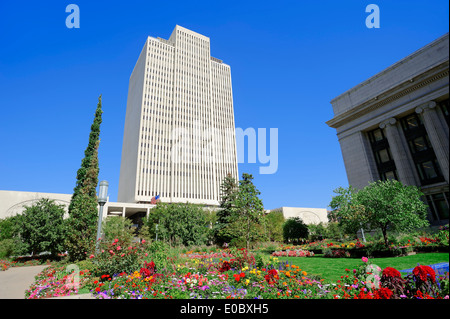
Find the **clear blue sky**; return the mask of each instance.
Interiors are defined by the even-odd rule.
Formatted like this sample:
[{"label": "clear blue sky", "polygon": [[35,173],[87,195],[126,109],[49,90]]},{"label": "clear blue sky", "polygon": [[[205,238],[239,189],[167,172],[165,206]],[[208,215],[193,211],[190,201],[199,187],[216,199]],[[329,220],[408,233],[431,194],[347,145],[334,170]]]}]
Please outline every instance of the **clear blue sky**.
[{"label": "clear blue sky", "polygon": [[[236,126],[243,128],[279,128],[278,158],[279,166],[275,175],[259,175],[259,164],[239,164],[239,173],[252,173],[265,207],[271,209],[282,206],[327,207],[336,187],[348,185],[341,153],[335,131],[324,123],[333,117],[330,100],[449,31],[448,1],[358,0],[336,1],[105,1],[54,1],[0,1],[0,190],[72,193],[75,183],[76,171],[80,167],[99,95],[103,95],[103,119],[99,152],[100,168],[99,180],[109,180],[111,201],[117,200],[123,131],[129,78],[147,36],[168,38],[176,24],[210,37],[212,55],[231,65]],[[68,29],[65,24],[66,16],[65,8],[72,2],[80,7],[80,29]],[[380,7],[380,29],[367,29],[365,7],[371,2]]]}]

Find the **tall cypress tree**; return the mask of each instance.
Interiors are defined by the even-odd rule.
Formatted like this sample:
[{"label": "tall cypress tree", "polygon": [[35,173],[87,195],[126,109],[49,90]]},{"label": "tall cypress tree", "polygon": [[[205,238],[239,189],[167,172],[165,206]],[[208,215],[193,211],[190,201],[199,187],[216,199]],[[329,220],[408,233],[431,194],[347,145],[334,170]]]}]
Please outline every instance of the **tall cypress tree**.
[{"label": "tall cypress tree", "polygon": [[100,125],[102,121],[102,110],[101,95],[100,95],[94,119],[89,137],[89,142],[85,152],[85,156],[82,161],[81,166],[77,173],[77,180],[69,207],[69,217],[67,221],[67,232],[66,245],[69,255],[70,261],[82,260],[86,258],[86,254],[91,251],[95,245],[96,228],[98,215],[96,189],[98,182],[99,166],[98,157],[98,153],[100,130]]}]

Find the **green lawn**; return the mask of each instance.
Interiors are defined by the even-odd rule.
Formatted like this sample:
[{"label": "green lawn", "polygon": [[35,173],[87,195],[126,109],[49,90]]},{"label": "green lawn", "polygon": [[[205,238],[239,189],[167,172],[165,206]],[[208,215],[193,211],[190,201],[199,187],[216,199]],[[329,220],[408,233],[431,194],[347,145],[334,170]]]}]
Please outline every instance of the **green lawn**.
[{"label": "green lawn", "polygon": [[[345,269],[353,269],[362,264],[361,258],[323,258],[320,254],[313,257],[279,257],[279,261],[285,261],[298,266],[309,275],[317,275],[324,279],[327,282],[334,282],[339,279],[341,276],[346,274]],[[443,262],[449,262],[449,253],[421,253],[415,255],[400,257],[376,258],[371,259],[372,263],[382,268],[383,269],[388,266],[399,270],[413,268],[418,264],[427,265]]]}]

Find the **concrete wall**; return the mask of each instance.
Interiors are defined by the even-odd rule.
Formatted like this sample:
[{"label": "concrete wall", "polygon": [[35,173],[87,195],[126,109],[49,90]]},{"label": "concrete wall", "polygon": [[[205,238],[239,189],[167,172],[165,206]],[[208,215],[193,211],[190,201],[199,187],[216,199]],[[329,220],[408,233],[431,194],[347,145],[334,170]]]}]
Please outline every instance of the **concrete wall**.
[{"label": "concrete wall", "polygon": [[67,214],[67,209],[71,199],[72,194],[45,193],[38,192],[34,192],[12,191],[0,190],[0,219],[16,215],[22,213],[24,210],[23,205],[30,206],[35,202],[43,198],[47,198],[53,200],[55,200],[57,204],[61,204],[65,205]]},{"label": "concrete wall", "polygon": [[285,219],[296,217],[300,217],[307,225],[309,224],[328,223],[327,213],[327,209],[323,208],[312,208],[290,207],[282,207],[274,209],[268,211],[271,212],[281,211]]}]

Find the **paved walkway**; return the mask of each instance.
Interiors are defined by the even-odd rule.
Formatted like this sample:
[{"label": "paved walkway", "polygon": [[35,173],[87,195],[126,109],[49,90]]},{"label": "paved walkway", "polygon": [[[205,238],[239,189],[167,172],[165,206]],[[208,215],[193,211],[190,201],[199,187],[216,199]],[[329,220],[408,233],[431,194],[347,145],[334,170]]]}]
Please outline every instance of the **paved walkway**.
[{"label": "paved walkway", "polygon": [[45,265],[41,265],[37,266],[12,267],[4,271],[0,271],[0,299],[25,299],[25,292],[35,280],[35,276],[44,269],[49,266]]}]

